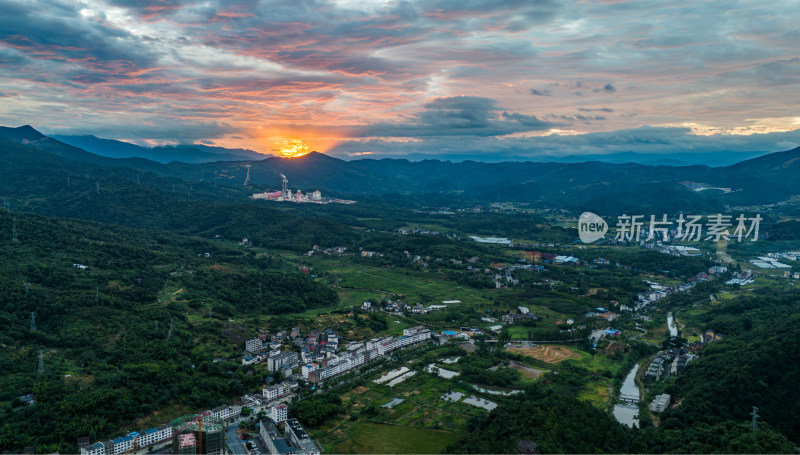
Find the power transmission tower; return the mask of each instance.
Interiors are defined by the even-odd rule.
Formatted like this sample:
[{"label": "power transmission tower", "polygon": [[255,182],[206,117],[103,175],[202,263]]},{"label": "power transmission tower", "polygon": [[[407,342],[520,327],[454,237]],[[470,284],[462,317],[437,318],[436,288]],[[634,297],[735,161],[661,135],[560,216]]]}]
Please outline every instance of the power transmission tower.
[{"label": "power transmission tower", "polygon": [[12,241],[18,241],[17,231],[16,224],[16,217],[12,218]]},{"label": "power transmission tower", "polygon": [[757,420],[759,416],[758,413],[758,408],[754,406],[753,405],[753,410],[750,414],[752,417],[750,428],[751,431],[754,432],[757,430]]},{"label": "power transmission tower", "polygon": [[259,282],[258,289],[258,296],[261,297],[262,295],[262,284],[263,283]]},{"label": "power transmission tower", "polygon": [[44,351],[40,349],[38,359],[38,366],[37,373],[40,375],[44,374],[45,370],[44,369]]},{"label": "power transmission tower", "polygon": [[96,182],[96,193],[99,194],[99,182]]},{"label": "power transmission tower", "polygon": [[155,331],[157,334],[158,330],[159,322],[157,319],[155,322]]},{"label": "power transmission tower", "polygon": [[31,283],[29,282],[24,282],[23,285],[25,292],[26,297],[29,296],[29,289],[31,285]]},{"label": "power transmission tower", "polygon": [[71,186],[70,182],[70,178],[68,175],[67,180],[67,184],[69,188]]},{"label": "power transmission tower", "polygon": [[96,288],[96,305],[99,305],[99,284]]},{"label": "power transmission tower", "polygon": [[171,336],[173,328],[174,320],[174,318],[171,318],[170,327],[168,333],[167,338],[168,340]]},{"label": "power transmission tower", "polygon": [[30,315],[31,319],[30,324],[30,331],[36,331],[35,314],[35,312],[31,312]]}]

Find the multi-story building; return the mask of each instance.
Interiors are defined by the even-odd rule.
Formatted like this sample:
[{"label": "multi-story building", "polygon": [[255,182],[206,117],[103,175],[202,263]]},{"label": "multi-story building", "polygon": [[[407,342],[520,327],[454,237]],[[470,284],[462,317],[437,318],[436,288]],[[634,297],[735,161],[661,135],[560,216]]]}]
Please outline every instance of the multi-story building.
[{"label": "multi-story building", "polygon": [[96,443],[82,447],[81,446],[80,453],[82,455],[106,455],[105,449],[105,445],[101,442],[96,442]]},{"label": "multi-story building", "polygon": [[650,406],[651,411],[655,413],[660,413],[666,410],[669,405],[671,397],[669,394],[660,394],[655,397]]},{"label": "multi-story building", "polygon": [[264,348],[262,340],[258,338],[254,338],[246,341],[246,350],[249,352],[254,353],[262,351]]},{"label": "multi-story building", "polygon": [[105,442],[105,450],[106,454],[112,454],[117,455],[125,452],[133,448],[133,444],[134,436],[128,435]]},{"label": "multi-story building", "polygon": [[285,388],[283,384],[278,384],[273,386],[268,387],[262,390],[262,395],[269,400],[273,400],[277,399],[285,394],[286,392]]},{"label": "multi-story building", "polygon": [[285,434],[289,442],[297,449],[296,453],[304,455],[320,455],[320,450],[306,432],[300,423],[295,419],[287,419],[285,429]]},{"label": "multi-story building", "polygon": [[310,363],[303,365],[301,368],[301,373],[303,378],[307,380],[308,380],[309,376],[310,373],[318,369],[319,369],[319,365],[315,363]]},{"label": "multi-story building", "polygon": [[218,418],[224,420],[235,417],[241,413],[241,407],[236,406],[232,407],[227,406],[223,405],[213,409],[211,411],[213,417]]},{"label": "multi-story building", "polygon": [[293,455],[297,453],[296,449],[290,446],[285,439],[281,437],[274,423],[271,419],[261,419],[259,427],[259,431],[260,435],[271,455]]},{"label": "multi-story building", "polygon": [[272,372],[280,370],[284,368],[295,368],[300,365],[300,357],[296,352],[288,351],[279,352],[276,354],[271,353],[267,361],[268,370]]},{"label": "multi-story building", "polygon": [[378,355],[385,355],[393,350],[407,347],[419,343],[423,342],[431,338],[431,334],[430,330],[420,326],[404,329],[404,335],[398,338],[388,337],[378,340],[377,343],[368,342],[367,349],[371,349],[370,344],[376,347]]},{"label": "multi-story building", "polygon": [[139,447],[146,447],[155,443],[169,439],[172,435],[172,427],[169,425],[161,425],[161,426],[138,432],[139,436],[135,443]]},{"label": "multi-story building", "polygon": [[307,380],[311,383],[316,383],[337,375],[342,374],[350,370],[369,362],[371,355],[371,351],[363,351],[356,353],[346,353],[342,355],[331,358],[325,360],[324,367],[317,369],[313,369],[308,372]]},{"label": "multi-story building", "polygon": [[276,406],[271,407],[270,418],[276,423],[280,423],[286,421],[288,416],[288,408],[286,404],[281,404]]}]

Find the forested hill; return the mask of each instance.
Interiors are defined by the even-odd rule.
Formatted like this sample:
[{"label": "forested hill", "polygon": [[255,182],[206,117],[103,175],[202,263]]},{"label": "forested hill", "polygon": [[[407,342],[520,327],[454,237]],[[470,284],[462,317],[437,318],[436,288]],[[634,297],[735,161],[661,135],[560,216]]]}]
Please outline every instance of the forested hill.
[{"label": "forested hill", "polygon": [[753,407],[757,407],[760,415],[760,424],[780,433],[796,444],[800,444],[800,368],[800,293],[794,292],[789,294],[741,298],[718,306],[702,317],[706,325],[729,335],[724,342],[712,343],[704,350],[700,361],[688,368],[667,391],[682,401],[681,405],[667,411],[662,418],[662,445],[654,446],[655,451],[669,451],[669,447],[682,446],[693,452],[707,452],[720,449],[719,440],[727,441],[728,452],[780,452],[765,439],[760,439],[755,446],[738,445],[747,442],[743,435]]},{"label": "forested hill", "polygon": [[[245,374],[238,360],[243,340],[255,334],[228,322],[231,316],[245,317],[292,312],[337,304],[337,295],[274,255],[256,255],[232,243],[76,220],[54,219],[14,212],[20,240],[11,241],[11,217],[0,216],[0,344],[0,452],[21,453],[24,447],[34,445],[38,453],[76,453],[75,437],[89,435],[93,441],[118,435],[120,428],[157,411],[194,411],[227,403],[263,381],[263,377]],[[19,407],[14,398],[33,391],[37,405]],[[36,375],[39,351],[43,357],[44,373]],[[35,314],[35,329],[30,326],[31,312]]]},{"label": "forested hill", "polygon": [[[42,150],[34,146],[16,143],[0,138],[0,198],[10,203],[13,211],[35,212],[51,216],[79,218],[150,229],[165,229],[177,232],[242,240],[245,236],[260,245],[294,249],[304,251],[314,244],[333,245],[349,243],[355,234],[352,229],[332,220],[312,216],[299,218],[285,211],[246,203],[248,195],[239,188],[226,187],[209,182],[190,183],[176,178],[166,178],[124,167],[111,168],[73,160]],[[25,235],[25,227],[21,224],[19,228],[21,237]]]}]

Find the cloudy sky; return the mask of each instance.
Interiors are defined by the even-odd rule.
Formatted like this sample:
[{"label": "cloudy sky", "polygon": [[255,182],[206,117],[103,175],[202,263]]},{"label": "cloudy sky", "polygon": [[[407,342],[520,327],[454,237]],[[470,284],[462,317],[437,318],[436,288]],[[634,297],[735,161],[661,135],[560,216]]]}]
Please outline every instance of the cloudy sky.
[{"label": "cloudy sky", "polygon": [[274,153],[284,141],[303,140],[313,149],[342,157],[377,156],[455,156],[482,159],[619,152],[696,153],[704,151],[775,151],[800,146],[800,8],[795,0],[741,1],[514,0],[510,1],[458,0],[401,1],[355,0],[310,1],[189,0],[0,0],[0,125],[30,124],[48,134],[87,134],[145,144],[205,143]]}]

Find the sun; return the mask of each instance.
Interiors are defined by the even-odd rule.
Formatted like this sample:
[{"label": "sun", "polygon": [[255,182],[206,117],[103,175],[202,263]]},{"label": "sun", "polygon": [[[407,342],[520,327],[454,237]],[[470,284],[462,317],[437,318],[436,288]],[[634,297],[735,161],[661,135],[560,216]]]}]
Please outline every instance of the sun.
[{"label": "sun", "polygon": [[303,140],[299,139],[288,139],[283,141],[277,154],[286,158],[294,158],[303,156],[309,154],[310,150],[307,144]]}]

